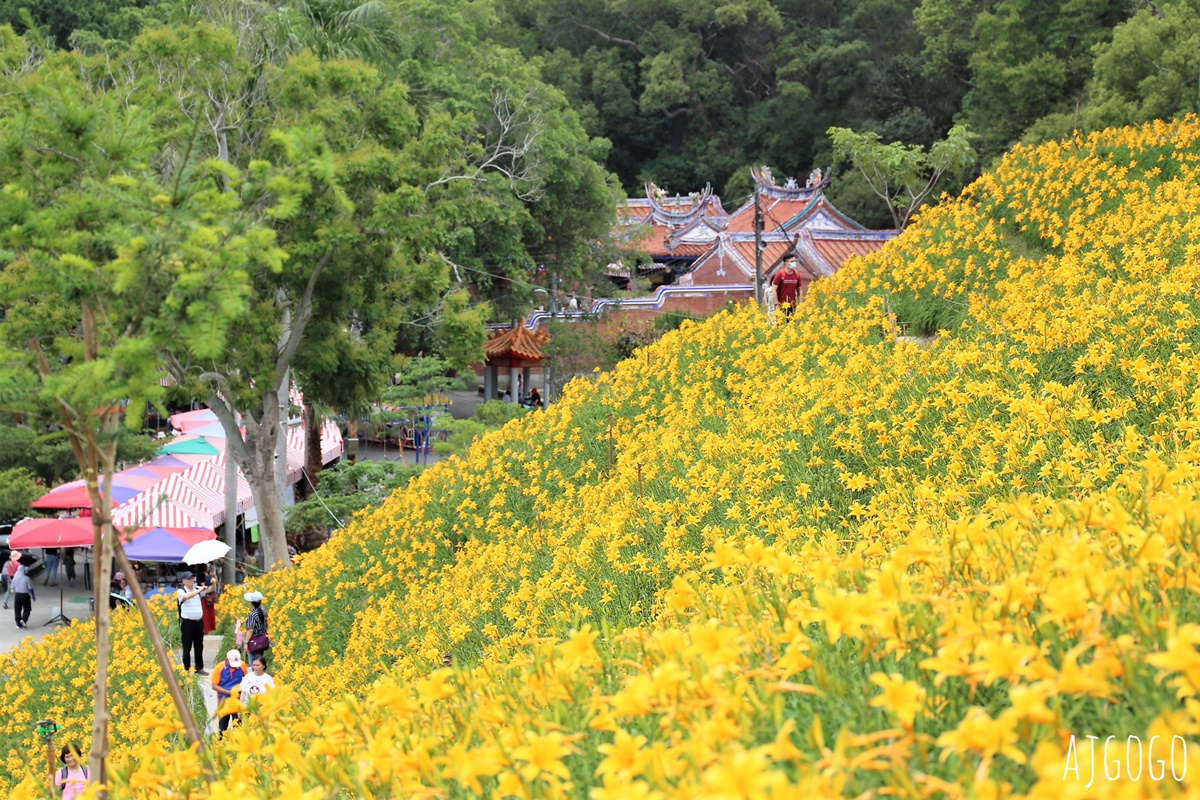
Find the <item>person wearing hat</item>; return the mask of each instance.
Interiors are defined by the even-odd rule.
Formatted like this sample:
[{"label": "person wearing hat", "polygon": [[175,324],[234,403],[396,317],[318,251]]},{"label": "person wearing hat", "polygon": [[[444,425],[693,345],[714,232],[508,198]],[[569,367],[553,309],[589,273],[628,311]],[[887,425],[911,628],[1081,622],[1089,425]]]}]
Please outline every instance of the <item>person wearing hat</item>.
[{"label": "person wearing hat", "polygon": [[271,646],[268,634],[268,622],[266,610],[262,608],[263,594],[257,591],[245,593],[244,598],[253,607],[247,618],[245,627],[248,633],[247,646],[247,651],[251,658],[265,652]]},{"label": "person wearing hat", "polygon": [[[241,655],[237,649],[230,649],[219,669],[213,671],[211,679],[212,686],[217,696],[217,702],[218,710],[223,702],[231,697],[236,697],[243,679],[246,675],[246,669],[242,662]],[[233,722],[238,721],[239,715],[235,713],[219,715],[219,732],[223,734]]]},{"label": "person wearing hat", "polygon": [[203,666],[203,611],[201,598],[207,591],[207,587],[197,587],[194,574],[188,570],[179,575],[184,587],[175,593],[180,616],[183,664],[185,672],[191,670],[191,656],[193,651],[195,656],[195,672],[199,675],[208,675]]},{"label": "person wearing hat", "polygon": [[802,286],[802,278],[797,270],[796,258],[790,258],[785,264],[784,269],[776,273],[770,282],[775,292],[776,304],[782,308],[786,318],[791,316],[799,300]]},{"label": "person wearing hat", "polygon": [[10,601],[14,593],[12,589],[12,580],[16,572],[20,565],[19,560],[22,554],[19,550],[12,550],[9,555],[9,561],[4,564],[3,573],[6,590],[3,605],[3,609],[8,609]]}]

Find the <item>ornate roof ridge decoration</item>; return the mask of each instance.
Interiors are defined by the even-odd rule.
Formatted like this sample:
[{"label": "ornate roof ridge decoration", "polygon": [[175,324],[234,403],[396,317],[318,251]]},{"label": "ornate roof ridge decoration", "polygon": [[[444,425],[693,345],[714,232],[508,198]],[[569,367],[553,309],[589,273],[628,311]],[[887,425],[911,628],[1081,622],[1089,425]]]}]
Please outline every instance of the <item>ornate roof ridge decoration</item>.
[{"label": "ornate roof ridge decoration", "polygon": [[724,216],[723,210],[715,199],[711,185],[706,183],[705,188],[700,192],[690,193],[686,198],[692,207],[683,211],[673,211],[666,209],[667,205],[681,206],[685,200],[683,196],[670,197],[652,181],[645,183],[646,195],[651,211],[651,219],[656,223],[674,227],[687,225],[705,216],[710,205],[717,205],[715,210],[720,216]]},{"label": "ornate roof ridge decoration", "polygon": [[782,186],[776,183],[773,174],[768,166],[751,166],[751,173],[755,182],[764,196],[780,200],[801,200],[810,198],[820,193],[829,185],[832,168],[824,173],[818,168],[811,172],[804,186],[800,186],[795,177],[789,177]]},{"label": "ornate roof ridge decoration", "polygon": [[487,360],[502,358],[519,358],[527,360],[539,360],[543,358],[542,346],[550,342],[550,333],[542,330],[531,330],[519,324],[517,327],[493,333],[483,345]]}]

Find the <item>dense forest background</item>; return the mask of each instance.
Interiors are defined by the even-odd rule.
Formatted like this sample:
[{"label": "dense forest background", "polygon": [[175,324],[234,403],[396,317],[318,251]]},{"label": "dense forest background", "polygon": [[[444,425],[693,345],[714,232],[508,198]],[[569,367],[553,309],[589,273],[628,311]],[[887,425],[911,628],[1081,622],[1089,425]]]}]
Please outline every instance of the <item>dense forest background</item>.
[{"label": "dense forest background", "polygon": [[[1200,0],[652,0],[481,0],[433,4],[420,0],[273,0],[270,6],[321,23],[333,40],[373,35],[382,46],[397,36],[435,50],[447,35],[474,38],[454,46],[497,47],[520,52],[548,84],[562,91],[595,145],[591,151],[631,195],[640,195],[647,179],[676,192],[696,191],[710,182],[732,208],[750,191],[749,164],[770,163],[778,174],[802,176],[833,161],[826,130],[833,125],[880,133],[885,140],[930,145],[956,122],[966,122],[978,136],[979,170],[1015,143],[1176,115],[1196,109],[1200,42]],[[148,0],[0,0],[0,20],[22,30],[19,8],[31,4],[34,22],[60,45],[132,38],[148,21],[168,20],[189,4]],[[843,166],[831,192],[835,202],[869,225],[886,226],[888,214],[864,183]]]},{"label": "dense forest background", "polygon": [[[767,162],[780,174],[802,176],[833,161],[826,130],[833,125],[878,132],[885,140],[930,145],[956,122],[965,122],[978,134],[979,170],[1020,140],[1037,141],[1086,130],[1176,115],[1196,108],[1200,1],[1146,3],[1138,0],[603,0],[582,4],[566,0],[501,0],[505,26],[495,34],[530,57],[544,59],[543,75],[572,98],[590,132],[613,141],[608,164],[632,195],[646,178],[677,191],[692,191],[710,181],[731,206],[751,189],[746,165]],[[843,168],[831,191],[835,202],[870,225],[887,226],[887,215],[860,180]]]}]

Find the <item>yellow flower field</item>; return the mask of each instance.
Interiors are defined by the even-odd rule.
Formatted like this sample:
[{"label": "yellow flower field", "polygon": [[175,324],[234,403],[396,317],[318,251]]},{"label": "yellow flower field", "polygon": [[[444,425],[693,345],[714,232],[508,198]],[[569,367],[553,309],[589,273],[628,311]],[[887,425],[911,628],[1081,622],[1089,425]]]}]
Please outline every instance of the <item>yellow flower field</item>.
[{"label": "yellow flower field", "polygon": [[[818,284],[790,323],[773,326],[752,307],[683,327],[596,380],[573,382],[562,401],[486,437],[466,457],[437,464],[375,512],[358,517],[294,570],[262,578],[282,689],[251,710],[247,723],[199,756],[183,748],[171,712],[147,643],[128,632],[117,640],[130,671],[114,682],[113,797],[315,798],[876,798],[1083,798],[1200,797],[1200,442],[1200,282],[1200,123],[1193,118],[1015,151],[957,199],[943,199],[888,248]],[[88,637],[70,629],[0,666],[0,697],[11,712],[88,677]],[[10,798],[43,797],[37,762],[11,755],[0,767],[0,786]],[[35,752],[28,719],[0,716],[0,745]],[[53,708],[82,736],[89,724],[87,695]],[[930,326],[944,329],[927,348],[896,335]],[[240,594],[222,598],[222,620],[244,612]]]}]

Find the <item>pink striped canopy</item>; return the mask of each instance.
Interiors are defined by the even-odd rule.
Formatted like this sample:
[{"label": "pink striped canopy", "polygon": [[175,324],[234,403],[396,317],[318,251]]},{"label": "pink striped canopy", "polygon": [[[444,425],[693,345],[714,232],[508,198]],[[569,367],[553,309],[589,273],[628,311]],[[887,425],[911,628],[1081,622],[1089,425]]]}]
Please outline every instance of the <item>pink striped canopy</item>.
[{"label": "pink striped canopy", "polygon": [[321,437],[322,463],[327,463],[342,455],[344,451],[344,445],[343,438],[336,422],[330,418],[326,418],[322,426]]},{"label": "pink striped canopy", "polygon": [[214,529],[219,523],[214,521],[214,510],[208,507],[196,494],[193,488],[180,478],[180,473],[170,476],[159,485],[143,493],[133,500],[117,509],[113,516],[114,525],[123,528],[161,527],[166,528],[197,528]]}]

